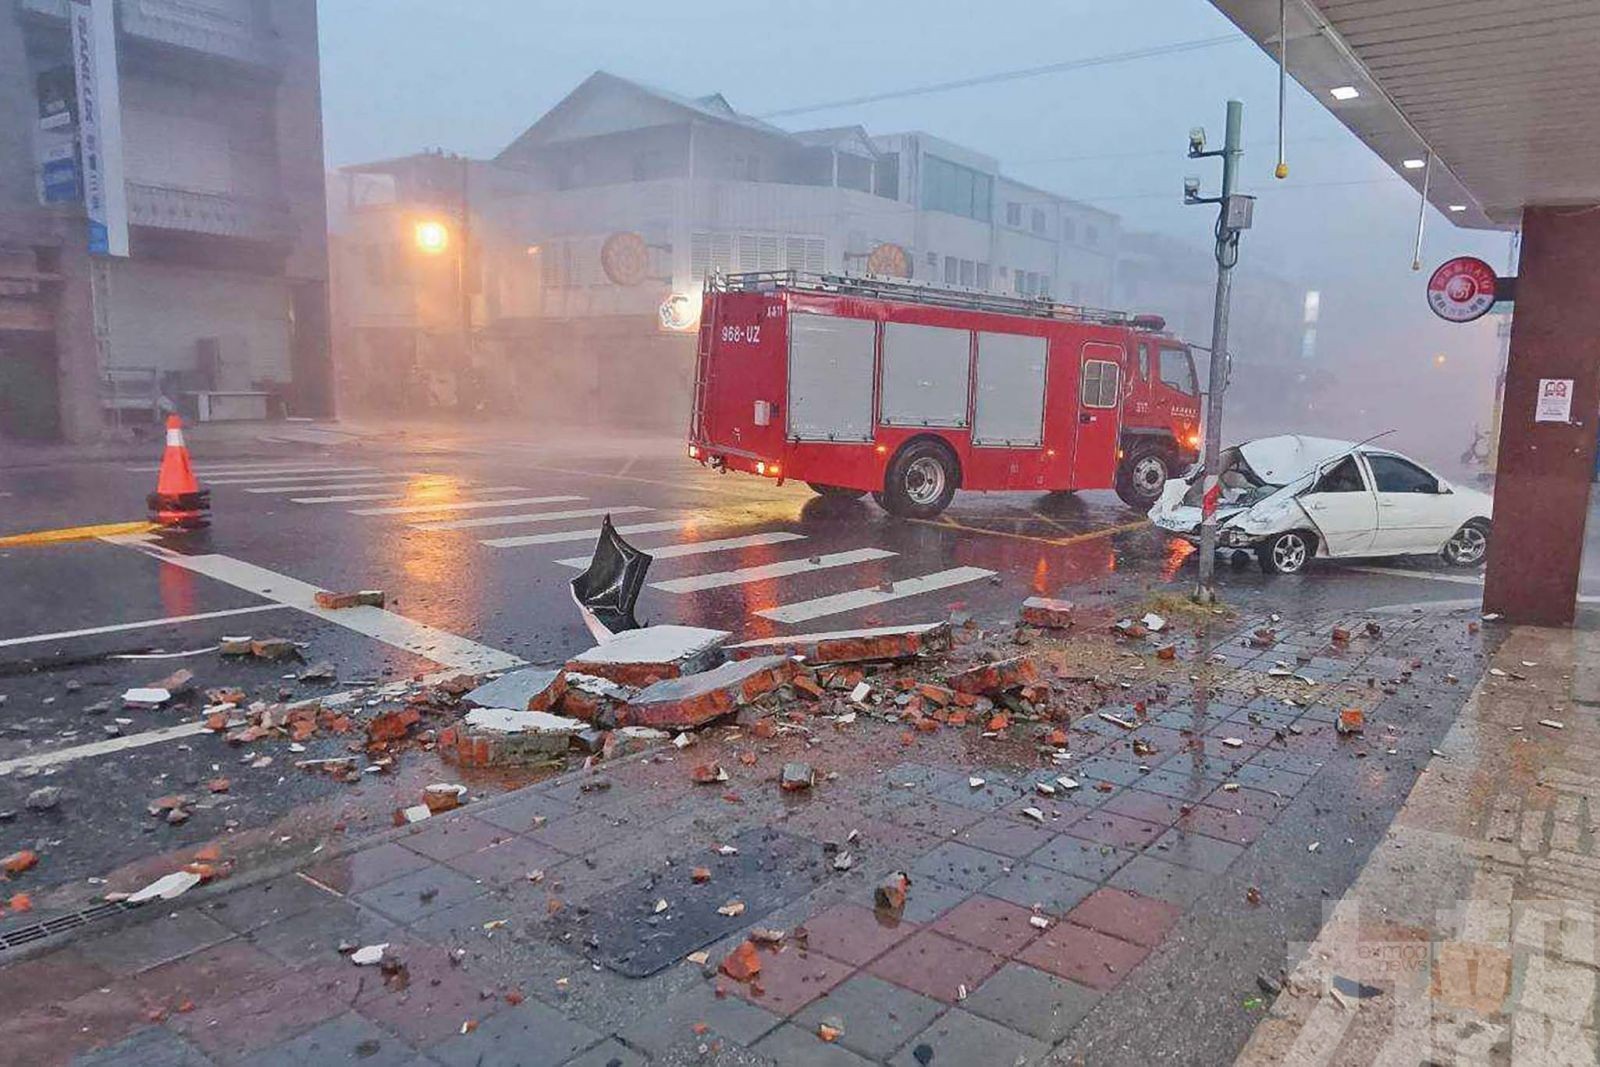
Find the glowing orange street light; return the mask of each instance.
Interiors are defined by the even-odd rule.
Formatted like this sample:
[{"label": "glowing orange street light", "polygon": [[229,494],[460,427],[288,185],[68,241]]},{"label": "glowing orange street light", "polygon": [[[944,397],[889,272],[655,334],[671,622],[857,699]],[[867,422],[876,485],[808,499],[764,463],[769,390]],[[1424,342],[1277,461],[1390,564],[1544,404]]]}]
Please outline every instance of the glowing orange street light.
[{"label": "glowing orange street light", "polygon": [[418,249],[425,254],[434,255],[444,252],[449,244],[449,232],[445,224],[436,220],[423,220],[416,224],[414,234],[415,242]]}]

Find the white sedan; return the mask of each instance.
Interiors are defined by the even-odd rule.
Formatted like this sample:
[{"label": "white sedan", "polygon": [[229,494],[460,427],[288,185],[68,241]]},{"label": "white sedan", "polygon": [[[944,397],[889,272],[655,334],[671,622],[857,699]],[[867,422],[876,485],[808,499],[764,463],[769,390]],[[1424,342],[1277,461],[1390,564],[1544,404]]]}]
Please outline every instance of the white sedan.
[{"label": "white sedan", "polygon": [[[1219,547],[1253,552],[1267,573],[1300,572],[1311,559],[1439,554],[1451,565],[1474,568],[1484,562],[1490,533],[1492,497],[1474,489],[1453,485],[1404,455],[1370,445],[1297,435],[1285,435],[1250,441],[1223,451],[1217,519]],[[1202,472],[1197,468],[1182,478],[1169,480],[1148,515],[1155,525],[1197,543],[1200,529]]]}]

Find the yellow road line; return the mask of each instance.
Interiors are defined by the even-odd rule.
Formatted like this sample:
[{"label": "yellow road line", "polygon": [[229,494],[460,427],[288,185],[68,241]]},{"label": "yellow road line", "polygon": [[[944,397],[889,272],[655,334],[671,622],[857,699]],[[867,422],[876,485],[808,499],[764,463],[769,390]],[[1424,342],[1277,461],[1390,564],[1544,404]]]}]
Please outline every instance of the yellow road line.
[{"label": "yellow road line", "polygon": [[1149,526],[1148,520],[1126,523],[1064,538],[1050,538],[964,525],[951,520],[912,519],[908,521],[942,528],[1005,538],[1028,541],[1058,547],[1080,543]]},{"label": "yellow road line", "polygon": [[0,548],[58,543],[112,536],[145,533],[158,529],[158,524],[147,521],[82,526],[38,531],[0,537]]}]

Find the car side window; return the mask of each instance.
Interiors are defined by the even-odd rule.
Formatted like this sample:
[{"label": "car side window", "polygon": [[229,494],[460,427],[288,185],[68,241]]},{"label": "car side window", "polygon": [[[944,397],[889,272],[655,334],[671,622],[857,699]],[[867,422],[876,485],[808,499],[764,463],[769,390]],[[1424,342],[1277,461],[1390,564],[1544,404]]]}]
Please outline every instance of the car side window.
[{"label": "car side window", "polygon": [[1142,343],[1138,347],[1138,377],[1140,381],[1149,381],[1150,362],[1149,345]]},{"label": "car side window", "polygon": [[1365,483],[1358,466],[1353,456],[1346,456],[1322,474],[1312,489],[1312,493],[1340,493],[1365,491]]},{"label": "car side window", "polygon": [[1410,462],[1393,455],[1368,455],[1368,462],[1372,470],[1377,490],[1384,493],[1411,493],[1436,494],[1439,490],[1437,479],[1426,471]]}]

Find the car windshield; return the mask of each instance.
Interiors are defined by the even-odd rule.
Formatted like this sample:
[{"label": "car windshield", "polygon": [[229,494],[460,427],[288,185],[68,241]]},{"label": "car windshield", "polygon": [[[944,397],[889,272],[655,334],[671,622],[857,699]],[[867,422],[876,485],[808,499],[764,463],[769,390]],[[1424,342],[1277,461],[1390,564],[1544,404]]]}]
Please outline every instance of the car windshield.
[{"label": "car windshield", "polygon": [[[1251,467],[1238,447],[1224,449],[1220,457],[1221,471],[1219,476],[1223,503],[1230,506],[1250,506],[1277,491],[1281,486],[1263,480]],[[1183,502],[1191,506],[1199,506],[1201,502],[1204,469],[1197,465],[1190,478],[1190,485]]]}]

